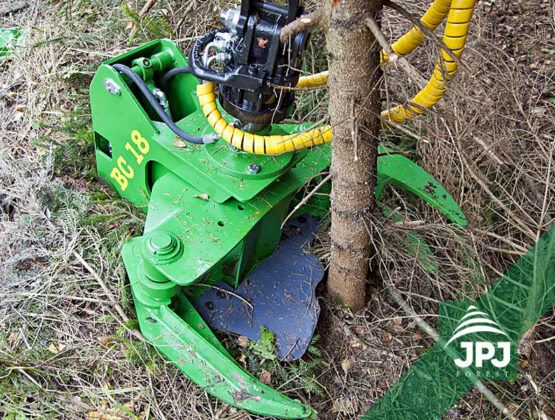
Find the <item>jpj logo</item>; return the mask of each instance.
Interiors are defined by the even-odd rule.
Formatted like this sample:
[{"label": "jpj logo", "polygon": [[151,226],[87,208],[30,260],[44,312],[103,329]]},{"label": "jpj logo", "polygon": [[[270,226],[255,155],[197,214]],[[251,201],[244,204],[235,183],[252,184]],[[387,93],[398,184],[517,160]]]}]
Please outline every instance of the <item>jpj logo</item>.
[{"label": "jpj logo", "polygon": [[479,379],[508,379],[516,376],[516,348],[500,325],[491,319],[487,313],[479,309],[474,305],[469,305],[464,313],[455,325],[456,319],[451,316],[455,311],[460,313],[462,308],[455,308],[463,302],[451,302],[445,306],[447,314],[440,314],[441,323],[445,324],[446,319],[450,320],[448,328],[440,328],[443,337],[447,331],[451,331],[444,347],[453,349],[462,357],[454,358],[453,362],[460,368],[466,369],[465,374],[469,375],[473,372]]}]

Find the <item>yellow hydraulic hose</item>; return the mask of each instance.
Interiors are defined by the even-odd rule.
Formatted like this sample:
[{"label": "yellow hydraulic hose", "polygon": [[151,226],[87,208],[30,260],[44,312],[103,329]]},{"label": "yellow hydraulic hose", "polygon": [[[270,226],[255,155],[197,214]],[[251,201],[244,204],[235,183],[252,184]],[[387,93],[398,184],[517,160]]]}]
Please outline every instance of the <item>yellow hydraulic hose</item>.
[{"label": "yellow hydraulic hose", "polygon": [[[433,74],[426,86],[408,103],[404,105],[400,105],[388,110],[382,112],[382,117],[396,124],[400,124],[413,117],[424,112],[426,108],[430,108],[438,102],[446,91],[448,83],[452,80],[457,71],[458,64],[444,48],[435,67]],[[463,53],[473,11],[476,0],[453,0],[448,16],[443,39],[443,42],[457,58],[461,57]]]},{"label": "yellow hydraulic hose", "polygon": [[[438,27],[447,15],[450,9],[451,4],[451,0],[435,0],[420,20],[421,24],[432,31]],[[415,26],[392,45],[391,46],[393,52],[399,57],[404,56],[413,51],[424,40],[424,35],[422,31],[418,26]],[[323,86],[327,83],[328,71],[300,77],[296,87],[301,88],[314,88]],[[380,57],[382,66],[389,63],[390,58],[385,50],[382,50]]]},{"label": "yellow hydraulic hose", "polygon": [[[213,81],[197,85],[197,93],[203,112],[211,126],[225,141],[242,150],[256,154],[279,154],[332,141],[331,127],[327,126],[310,130],[304,133],[285,135],[262,136],[249,133],[234,127],[225,120],[217,108]],[[458,64],[446,50],[442,48],[442,52],[430,81],[408,104],[398,106],[382,112],[382,117],[392,123],[399,124],[424,112],[424,108],[431,108],[444,95],[447,85],[457,72]],[[462,56],[476,0],[452,0],[444,35],[443,42],[458,59]],[[327,78],[327,71],[300,79],[299,84],[303,87],[324,85]],[[436,0],[433,4],[440,4],[444,0]],[[411,43],[408,48],[414,48],[417,44]],[[436,15],[432,15],[436,20],[440,18]]]},{"label": "yellow hydraulic hose", "polygon": [[328,76],[328,71],[323,71],[323,72],[310,75],[306,76],[302,76],[300,77],[296,86],[298,88],[314,88],[324,86],[326,85]]},{"label": "yellow hydraulic hose", "polygon": [[228,123],[222,116],[217,108],[213,82],[208,82],[197,86],[197,93],[202,110],[208,121],[218,135],[222,137],[225,141],[242,150],[256,154],[279,154],[317,145],[331,141],[332,135],[331,130],[329,126],[312,129],[304,133],[284,135],[261,136],[252,134],[241,130]]},{"label": "yellow hydraulic hose", "polygon": [[[438,27],[448,14],[452,1],[450,0],[435,0],[420,20],[421,24],[425,27],[433,31]],[[413,51],[423,41],[424,35],[420,27],[414,26],[411,30],[404,35],[397,41],[391,45],[393,52],[399,57],[404,56]],[[383,64],[388,64],[389,58],[386,52],[382,50],[381,56]]]}]

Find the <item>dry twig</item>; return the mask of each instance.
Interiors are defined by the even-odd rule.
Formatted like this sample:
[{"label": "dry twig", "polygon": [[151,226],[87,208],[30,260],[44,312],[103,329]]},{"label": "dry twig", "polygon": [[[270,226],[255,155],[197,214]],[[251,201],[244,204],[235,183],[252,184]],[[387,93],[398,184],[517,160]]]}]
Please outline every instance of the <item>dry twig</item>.
[{"label": "dry twig", "polygon": [[[89,265],[77,251],[73,251],[73,255],[94,278],[101,287],[108,298],[110,305],[114,308],[125,324],[128,324],[130,320],[124,311],[121,306],[116,300],[109,289],[105,283],[100,277],[96,271]],[[131,330],[125,325],[128,330],[138,339],[141,341],[146,341],[140,332],[136,330]]]},{"label": "dry twig", "polygon": [[283,42],[306,30],[311,30],[317,27],[324,29],[327,24],[327,15],[325,7],[321,7],[313,12],[302,16],[287,25],[283,27],[280,36],[280,40]]},{"label": "dry twig", "polygon": [[365,22],[368,27],[380,45],[387,54],[389,58],[389,63],[394,65],[402,70],[416,83],[422,88],[426,84],[425,80],[413,66],[403,57],[398,57],[393,51],[376,21],[373,17],[370,16],[366,18]]}]

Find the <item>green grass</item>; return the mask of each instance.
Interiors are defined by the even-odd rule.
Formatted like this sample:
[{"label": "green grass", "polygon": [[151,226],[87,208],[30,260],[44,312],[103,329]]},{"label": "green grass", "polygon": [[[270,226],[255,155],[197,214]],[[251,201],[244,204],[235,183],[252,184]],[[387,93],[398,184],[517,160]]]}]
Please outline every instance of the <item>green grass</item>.
[{"label": "green grass", "polygon": [[[136,340],[127,330],[137,327],[132,300],[120,254],[123,243],[142,232],[145,214],[99,181],[95,168],[88,90],[92,76],[102,61],[141,43],[163,36],[180,39],[180,47],[187,49],[194,38],[218,23],[218,11],[229,2],[211,0],[197,4],[187,16],[180,15],[189,2],[169,1],[154,8],[133,34],[127,27],[128,22],[137,22],[136,14],[144,2],[132,1],[133,11],[121,0],[61,0],[57,2],[36,2],[19,21],[33,28],[28,48],[12,61],[0,65],[3,89],[17,95],[0,103],[4,131],[0,136],[0,256],[0,418],[15,419],[84,418],[93,411],[129,418],[255,418],[220,404],[191,383],[152,347]],[[426,220],[419,232],[427,239],[440,262],[440,275],[430,276],[393,243],[405,233],[381,218],[376,221],[375,247],[381,251],[372,263],[384,276],[371,287],[372,300],[365,312],[356,315],[327,301],[325,314],[335,322],[320,321],[321,338],[315,337],[305,359],[291,363],[279,363],[255,345],[243,349],[231,335],[219,334],[229,351],[256,377],[268,372],[271,386],[318,407],[323,418],[358,417],[426,348],[426,344],[412,338],[416,330],[405,322],[391,343],[383,342],[381,332],[396,327],[392,320],[404,315],[381,286],[395,286],[421,316],[437,313],[434,300],[472,298],[482,293],[496,270],[503,270],[513,257],[496,250],[509,245],[473,232],[462,234],[416,200],[391,191],[387,205],[392,208],[401,206],[409,218]],[[533,98],[535,86],[528,73],[509,65],[502,75],[470,53],[468,63],[475,70],[476,78],[461,76],[459,90],[480,92],[479,108],[473,108],[476,98],[454,100],[456,88],[438,109],[438,113],[406,127],[382,132],[382,140],[421,162],[459,198],[474,224],[524,246],[531,241],[473,180],[460,158],[473,163],[485,174],[484,181],[530,229],[538,229],[530,220],[539,220],[543,194],[547,190],[548,213],[552,210],[553,187],[547,184],[549,153],[549,113],[540,118],[520,110],[509,89]],[[518,417],[537,418],[538,411],[554,409],[548,397],[553,381],[533,373],[539,392],[524,394],[517,389],[529,381],[524,376],[506,393],[504,385],[494,390],[505,403],[519,402]],[[326,116],[328,95],[325,89],[299,94],[293,119],[315,122]],[[322,32],[315,34],[302,70],[319,71],[327,68]],[[100,276],[132,321],[123,323],[94,277],[75,258],[72,252],[78,252]],[[499,416],[477,393],[469,396],[462,415]],[[348,395],[362,404],[356,414],[334,412],[335,402]],[[507,164],[498,168],[473,139],[484,137]],[[490,49],[474,44],[480,53],[498,63],[507,62]],[[325,235],[317,250],[324,260],[330,255]],[[521,174],[532,176],[538,191],[531,191],[522,181]],[[338,368],[347,357],[356,361],[349,373]],[[507,78],[512,70],[521,85],[511,86]],[[548,342],[533,347],[540,354],[546,351]],[[347,329],[369,346],[361,348]],[[368,373],[378,366],[383,370],[377,378]],[[184,22],[177,35],[173,30],[182,17]],[[15,105],[23,105],[24,111],[15,111]],[[550,96],[540,106],[549,107]],[[549,337],[545,330],[538,338]]]}]

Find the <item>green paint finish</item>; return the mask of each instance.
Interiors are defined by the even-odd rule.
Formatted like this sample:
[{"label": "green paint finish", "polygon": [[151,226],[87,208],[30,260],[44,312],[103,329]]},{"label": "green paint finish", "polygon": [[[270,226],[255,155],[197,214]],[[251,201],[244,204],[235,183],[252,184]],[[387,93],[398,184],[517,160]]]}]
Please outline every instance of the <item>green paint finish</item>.
[{"label": "green paint finish", "polygon": [[[232,198],[221,204],[202,196],[201,192],[186,183],[176,175],[169,173],[161,177],[154,185],[145,226],[145,235],[151,235],[157,232],[174,232],[184,248],[179,258],[165,264],[157,265],[158,272],[167,279],[181,286],[189,285],[201,279],[240,244],[249,235],[247,242],[254,241],[253,246],[244,248],[243,257],[255,262],[267,257],[277,247],[281,234],[279,227],[286,215],[292,196],[296,190],[327,166],[327,160],[312,161],[315,156],[311,154],[276,181],[265,191],[246,204]],[[222,276],[218,276],[215,281],[220,280]]]},{"label": "green paint finish", "polygon": [[[442,418],[447,410],[455,404],[478,380],[474,367],[460,368],[453,361],[461,355],[451,346],[447,346],[446,336],[442,334],[436,344],[426,352],[390,390],[360,418],[367,420],[426,419],[433,420]],[[555,226],[552,226],[533,247],[506,272],[485,295],[475,302],[466,302],[465,309],[471,303],[488,315],[507,336],[512,346],[516,346],[522,336],[548,311],[555,305]],[[460,308],[461,301],[455,305],[451,302],[440,302],[441,305],[447,305],[456,310]],[[454,314],[440,308],[440,325],[444,314]],[[511,362],[516,370],[517,361],[513,354]],[[466,336],[465,340],[472,341],[473,336]],[[458,323],[452,323],[453,328]],[[499,341],[505,341],[505,336]],[[459,316],[465,313],[461,311]]]},{"label": "green paint finish", "polygon": [[445,190],[437,180],[420,167],[404,156],[400,154],[396,154],[390,149],[381,147],[379,153],[393,153],[381,155],[378,159],[378,185],[376,193],[378,197],[386,183],[390,183],[398,186],[416,195],[424,200],[437,209],[451,221],[462,227],[467,226],[468,222],[464,214],[450,194]]},{"label": "green paint finish", "polygon": [[13,52],[17,46],[22,45],[21,30],[13,28],[11,29],[4,28],[0,28],[0,59],[7,56]]},{"label": "green paint finish", "polygon": [[214,396],[227,403],[261,415],[292,419],[309,417],[312,412],[311,408],[276,391],[263,384],[242,369],[220,344],[207,325],[183,294],[179,293],[175,296],[172,309],[167,303],[156,306],[148,306],[141,303],[135,289],[144,275],[140,259],[136,257],[141,253],[139,243],[133,240],[124,246],[122,253],[129,277],[141,331],[147,340],[156,346],[160,352],[175,363],[191,380]]},{"label": "green paint finish", "polygon": [[[129,241],[122,250],[142,333],[170,360],[174,362],[191,380],[225,402],[262,415],[286,418],[306,418],[313,414],[310,408],[267,387],[244,371],[225,350],[190,303],[212,284],[222,279],[235,287],[265,258],[279,246],[282,222],[299,199],[304,185],[318,181],[331,160],[331,145],[275,156],[259,156],[231,150],[223,140],[207,146],[189,144],[179,139],[163,124],[136,88],[110,66],[116,62],[130,66],[153,89],[166,70],[187,64],[185,57],[170,40],[157,40],[102,64],[91,85],[91,103],[98,172],[117,192],[147,212],[144,235]],[[455,202],[431,176],[404,157],[395,154],[379,157],[377,197],[387,183],[392,183],[419,195],[456,223],[465,224],[466,220]],[[201,111],[195,92],[198,80],[190,74],[179,74],[168,83],[166,91],[170,112],[177,125],[190,134],[200,136],[213,132]],[[329,197],[315,197],[301,209],[321,217],[328,212]],[[311,124],[275,124],[269,130],[269,135],[301,132]],[[389,151],[380,147],[380,154]]]},{"label": "green paint finish", "polygon": [[[206,153],[212,164],[220,170],[230,175],[244,179],[260,179],[275,178],[285,171],[295,162],[293,153],[288,153],[274,156],[270,155],[254,155],[249,153],[233,151],[225,141],[220,140],[216,143],[205,146]],[[249,173],[249,165],[256,165],[259,169],[256,174]]]}]

